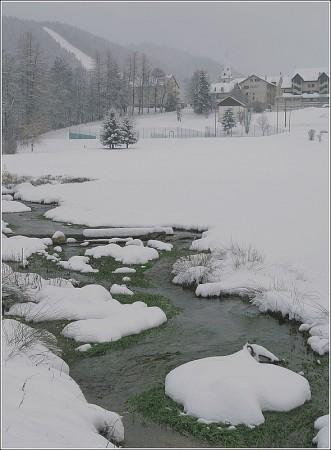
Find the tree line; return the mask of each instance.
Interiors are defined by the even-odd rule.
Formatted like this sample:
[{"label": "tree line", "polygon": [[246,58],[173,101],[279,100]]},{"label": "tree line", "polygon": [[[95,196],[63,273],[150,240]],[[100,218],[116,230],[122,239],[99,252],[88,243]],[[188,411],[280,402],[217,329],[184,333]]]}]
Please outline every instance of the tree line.
[{"label": "tree line", "polygon": [[32,152],[34,144],[42,133],[48,131],[103,119],[109,109],[114,108],[121,116],[144,112],[144,108],[158,110],[176,110],[178,99],[171,96],[167,89],[166,84],[161,82],[165,74],[160,68],[152,68],[146,55],[134,52],[128,57],[124,67],[120,68],[118,63],[109,50],[95,53],[93,70],[88,71],[81,65],[74,67],[63,57],[57,57],[51,66],[48,62],[40,42],[33,32],[28,31],[21,36],[15,54],[3,54],[2,63],[2,135],[3,153],[14,153],[18,143],[31,146]]}]

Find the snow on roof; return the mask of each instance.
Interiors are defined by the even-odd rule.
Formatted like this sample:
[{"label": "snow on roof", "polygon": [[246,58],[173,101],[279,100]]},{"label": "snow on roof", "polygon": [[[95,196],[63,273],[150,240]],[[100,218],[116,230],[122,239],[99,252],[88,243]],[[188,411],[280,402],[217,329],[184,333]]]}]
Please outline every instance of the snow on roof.
[{"label": "snow on roof", "polygon": [[284,74],[282,83],[281,88],[284,89],[292,88],[292,77],[289,75],[285,75]]},{"label": "snow on roof", "polygon": [[279,84],[282,77],[281,75],[274,76],[274,75],[272,76],[268,76],[264,77],[264,80],[272,84],[274,84],[276,83],[277,86]]},{"label": "snow on roof", "polygon": [[242,80],[238,82],[241,83],[253,77],[259,78],[259,79],[268,83],[274,86],[279,84],[281,77],[281,75],[275,76],[261,76],[253,74],[245,78],[241,79]]},{"label": "snow on roof", "polygon": [[291,98],[289,97],[300,98],[314,98],[312,97],[319,98],[319,97],[322,98],[329,97],[329,94],[310,93],[297,94],[287,93],[283,93],[282,97]]},{"label": "snow on roof", "polygon": [[210,86],[210,93],[230,93],[234,87],[244,80],[244,78],[236,78],[229,82],[224,82],[212,83]]},{"label": "snow on roof", "polygon": [[319,77],[323,72],[329,76],[329,69],[327,68],[296,68],[293,73],[292,79],[297,73],[301,76],[304,81],[317,81]]},{"label": "snow on roof", "polygon": [[228,82],[230,83],[215,83],[211,84],[210,89],[210,93],[230,93],[234,87],[236,83],[232,82]]}]

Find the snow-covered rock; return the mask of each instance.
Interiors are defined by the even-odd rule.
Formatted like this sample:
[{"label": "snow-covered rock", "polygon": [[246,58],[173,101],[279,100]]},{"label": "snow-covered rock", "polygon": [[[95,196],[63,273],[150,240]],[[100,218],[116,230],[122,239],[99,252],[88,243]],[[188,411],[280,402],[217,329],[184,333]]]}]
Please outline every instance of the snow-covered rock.
[{"label": "snow-covered rock", "polygon": [[60,231],[57,231],[53,234],[52,239],[54,244],[64,244],[66,242],[66,238],[64,233]]},{"label": "snow-covered rock", "polygon": [[173,245],[168,243],[165,243],[161,241],[157,240],[148,240],[147,245],[148,246],[160,251],[171,251],[173,247]]}]

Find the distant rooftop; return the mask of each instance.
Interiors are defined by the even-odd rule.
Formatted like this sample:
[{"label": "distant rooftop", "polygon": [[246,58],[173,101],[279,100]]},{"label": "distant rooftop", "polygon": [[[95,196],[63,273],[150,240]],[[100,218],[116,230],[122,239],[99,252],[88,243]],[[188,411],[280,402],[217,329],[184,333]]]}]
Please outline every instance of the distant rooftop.
[{"label": "distant rooftop", "polygon": [[324,67],[320,68],[297,68],[294,70],[292,78],[297,74],[301,76],[304,81],[317,81],[319,77],[323,72],[329,76],[329,69]]}]

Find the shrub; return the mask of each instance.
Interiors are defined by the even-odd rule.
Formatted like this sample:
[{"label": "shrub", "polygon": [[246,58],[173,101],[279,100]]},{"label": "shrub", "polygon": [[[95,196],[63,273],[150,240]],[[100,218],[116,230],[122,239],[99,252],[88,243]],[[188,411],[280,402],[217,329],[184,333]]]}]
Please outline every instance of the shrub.
[{"label": "shrub", "polygon": [[314,129],[310,129],[308,132],[309,140],[314,140],[315,136],[315,131]]}]

